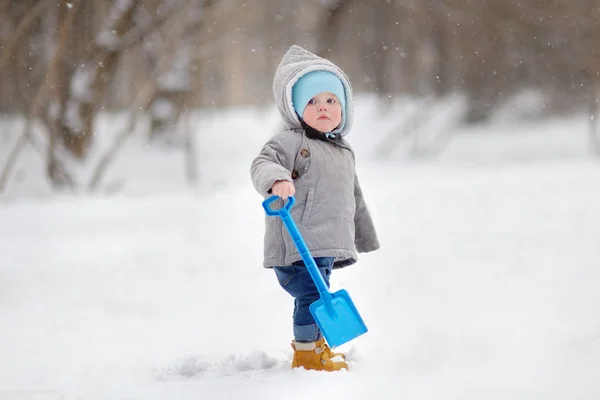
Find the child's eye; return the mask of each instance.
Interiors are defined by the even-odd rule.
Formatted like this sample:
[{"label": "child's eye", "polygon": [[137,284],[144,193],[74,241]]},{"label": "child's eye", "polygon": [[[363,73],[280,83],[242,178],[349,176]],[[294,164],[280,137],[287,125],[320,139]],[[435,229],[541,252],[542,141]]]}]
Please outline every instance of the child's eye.
[{"label": "child's eye", "polygon": [[336,99],[330,98],[327,100],[328,103],[333,104],[337,101],[334,100]]},{"label": "child's eye", "polygon": [[308,104],[315,104],[316,102],[317,101],[313,98],[309,100]]}]

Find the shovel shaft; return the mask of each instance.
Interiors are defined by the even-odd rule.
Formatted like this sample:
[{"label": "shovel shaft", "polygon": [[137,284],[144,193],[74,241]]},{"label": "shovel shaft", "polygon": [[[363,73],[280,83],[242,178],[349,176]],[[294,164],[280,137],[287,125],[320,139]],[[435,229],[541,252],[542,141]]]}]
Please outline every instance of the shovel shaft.
[{"label": "shovel shaft", "polygon": [[281,217],[291,236],[316,286],[323,299],[328,293],[328,289],[324,280],[320,272],[297,227],[287,209],[283,209],[286,210],[282,213]]},{"label": "shovel shaft", "polygon": [[290,197],[286,206],[278,210],[272,210],[268,205],[278,198],[278,196],[272,196],[272,197],[264,201],[263,206],[269,216],[279,215],[287,229],[295,244],[307,268],[309,273],[315,284],[320,294],[322,299],[330,299],[331,297],[327,286],[301,234],[289,212],[289,210],[294,202],[294,198]]}]

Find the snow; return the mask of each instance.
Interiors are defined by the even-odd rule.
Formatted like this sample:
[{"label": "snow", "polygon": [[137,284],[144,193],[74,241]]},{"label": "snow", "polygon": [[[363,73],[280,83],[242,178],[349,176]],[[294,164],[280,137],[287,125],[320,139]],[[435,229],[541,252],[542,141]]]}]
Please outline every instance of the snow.
[{"label": "snow", "polygon": [[[290,369],[292,299],[279,287],[272,271],[261,268],[263,220],[262,200],[249,183],[249,163],[267,137],[278,128],[277,114],[269,111],[236,109],[197,117],[200,187],[192,190],[184,184],[182,155],[172,150],[144,146],[140,138],[132,138],[111,169],[105,183],[122,182],[116,194],[49,194],[40,177],[38,156],[31,150],[18,163],[20,178],[9,181],[8,193],[0,201],[0,399],[27,399],[356,399],[371,398],[493,400],[597,399],[600,395],[600,190],[600,162],[589,155],[584,116],[539,121],[507,122],[459,130],[447,149],[436,158],[408,159],[401,149],[385,159],[374,157],[371,151],[388,130],[397,125],[397,109],[369,124],[367,116],[378,106],[367,97],[357,104],[357,126],[349,138],[358,151],[359,176],[383,246],[375,253],[361,255],[357,265],[333,272],[332,289],[347,288],[369,328],[369,332],[339,349],[347,352],[352,371],[331,374]],[[95,151],[105,147],[118,119],[104,118]],[[4,160],[9,146],[0,146],[0,160]]]}]

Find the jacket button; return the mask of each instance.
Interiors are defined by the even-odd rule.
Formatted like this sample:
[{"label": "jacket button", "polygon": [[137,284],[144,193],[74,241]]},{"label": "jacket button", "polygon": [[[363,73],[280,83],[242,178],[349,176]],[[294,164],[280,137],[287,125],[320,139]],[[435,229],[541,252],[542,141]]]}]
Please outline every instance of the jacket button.
[{"label": "jacket button", "polygon": [[297,179],[299,176],[298,172],[295,170],[293,170],[291,175],[292,179]]},{"label": "jacket button", "polygon": [[308,157],[310,153],[309,153],[308,149],[304,148],[302,148],[300,152],[301,156],[305,158],[307,158]]}]

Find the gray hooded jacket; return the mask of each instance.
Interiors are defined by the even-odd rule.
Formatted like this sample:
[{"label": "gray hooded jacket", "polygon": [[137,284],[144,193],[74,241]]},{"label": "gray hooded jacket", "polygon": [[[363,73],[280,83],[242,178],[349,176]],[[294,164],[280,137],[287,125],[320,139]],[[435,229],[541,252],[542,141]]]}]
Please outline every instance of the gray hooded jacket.
[{"label": "gray hooded jacket", "polygon": [[[347,142],[342,138],[334,141],[311,139],[306,136],[292,104],[292,86],[303,75],[314,70],[325,70],[335,73],[342,81],[346,93],[345,123],[339,134],[344,137],[351,129],[353,118],[353,105],[352,88],[345,74],[334,64],[294,44],[285,54],[276,71],[273,86],[275,100],[288,130],[271,137],[251,164],[251,176],[255,189],[265,197],[269,197],[271,188],[275,181],[284,180],[294,183],[296,203],[291,209],[291,213],[313,257],[335,257],[334,269],[356,263],[358,252],[369,252],[379,249],[379,241],[356,175],[354,154]],[[289,265],[302,259],[280,218],[276,217],[265,217],[264,266],[268,267]],[[280,199],[271,204],[273,209],[281,208],[284,202]]]}]

